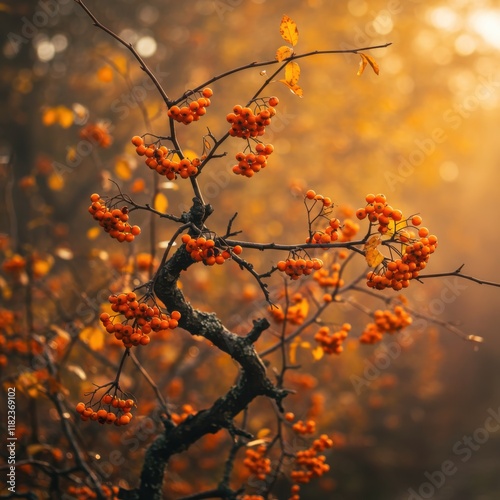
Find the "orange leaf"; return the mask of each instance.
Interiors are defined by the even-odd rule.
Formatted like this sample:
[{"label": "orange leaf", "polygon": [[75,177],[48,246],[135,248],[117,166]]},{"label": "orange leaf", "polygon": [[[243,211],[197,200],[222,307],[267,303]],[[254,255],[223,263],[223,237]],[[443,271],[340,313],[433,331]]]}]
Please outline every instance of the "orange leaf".
[{"label": "orange leaf", "polygon": [[282,18],[280,25],[280,33],[283,39],[289,43],[294,47],[298,41],[298,35],[299,35],[296,23],[292,19],[285,15]]},{"label": "orange leaf", "polygon": [[275,58],[280,62],[292,56],[293,52],[293,49],[287,46],[281,46],[281,47],[277,49],[276,55]]},{"label": "orange leaf", "polygon": [[112,81],[113,79],[113,70],[108,66],[102,66],[97,72],[97,78],[102,82],[108,83]]},{"label": "orange leaf", "polygon": [[132,174],[131,166],[129,162],[126,158],[121,157],[117,159],[117,160],[114,167],[115,172],[119,179],[124,180],[128,180],[131,178]]},{"label": "orange leaf", "polygon": [[379,73],[379,66],[376,62],[373,57],[367,54],[365,56],[373,70],[377,76]]},{"label": "orange leaf", "polygon": [[360,60],[358,72],[357,71],[357,76],[361,76],[363,73],[368,63],[368,60],[364,54],[360,53],[361,60]]},{"label": "orange leaf", "polygon": [[299,85],[295,85],[291,86],[286,80],[283,79],[279,81],[287,86],[291,92],[299,97],[303,97],[303,90]]}]

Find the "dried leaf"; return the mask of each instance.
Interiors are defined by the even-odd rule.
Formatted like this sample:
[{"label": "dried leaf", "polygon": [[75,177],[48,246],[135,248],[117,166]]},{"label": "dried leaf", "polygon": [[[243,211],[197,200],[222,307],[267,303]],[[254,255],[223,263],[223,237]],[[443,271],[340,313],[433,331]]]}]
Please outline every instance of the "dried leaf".
[{"label": "dried leaf", "polygon": [[379,75],[379,66],[373,57],[367,54],[365,56],[369,63],[375,73],[375,74]]},{"label": "dried leaf", "polygon": [[357,76],[361,76],[363,73],[368,63],[368,60],[364,54],[360,53],[359,56],[360,54],[361,59],[359,63],[359,68],[357,74]]},{"label": "dried leaf", "polygon": [[317,346],[316,348],[311,351],[314,359],[316,361],[321,360],[324,355],[324,351],[322,347],[321,346]]},{"label": "dried leaf", "polygon": [[286,14],[282,18],[280,25],[280,33],[282,37],[285,41],[289,43],[294,47],[298,41],[298,37],[299,35],[297,26],[295,22],[290,18]]},{"label": "dried leaf", "polygon": [[287,46],[281,46],[281,47],[277,49],[276,55],[275,58],[280,62],[292,56],[293,54],[293,49]]},{"label": "dried leaf", "polygon": [[288,84],[290,87],[294,87],[297,83],[300,77],[300,67],[297,63],[292,61],[288,63],[285,67],[285,80]]},{"label": "dried leaf", "polygon": [[146,187],[146,184],[143,178],[138,178],[133,181],[133,182],[130,189],[132,193],[137,193],[144,192]]},{"label": "dried leaf", "polygon": [[257,433],[256,437],[259,439],[261,439],[267,436],[271,433],[271,430],[268,428],[261,428]]},{"label": "dried leaf", "polygon": [[168,200],[164,193],[158,193],[155,197],[154,199],[153,208],[158,211],[164,213],[165,213],[168,208]]},{"label": "dried leaf", "polygon": [[77,376],[82,380],[86,380],[87,378],[85,371],[79,366],[75,365],[68,365],[67,370],[75,374]]},{"label": "dried leaf", "polygon": [[293,86],[289,85],[287,81],[283,79],[279,81],[284,84],[291,92],[299,97],[303,98],[303,90],[299,85],[295,85]]}]

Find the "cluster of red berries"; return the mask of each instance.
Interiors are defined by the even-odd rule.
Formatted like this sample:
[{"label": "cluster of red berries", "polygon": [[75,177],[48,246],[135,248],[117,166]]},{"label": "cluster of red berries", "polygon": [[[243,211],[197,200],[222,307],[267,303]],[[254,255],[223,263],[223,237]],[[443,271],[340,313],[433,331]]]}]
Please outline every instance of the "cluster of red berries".
[{"label": "cluster of red berries", "polygon": [[260,445],[254,449],[249,447],[245,452],[245,458],[243,462],[247,468],[257,479],[264,480],[267,474],[271,473],[271,463],[270,459],[265,456],[267,449],[265,445]]},{"label": "cluster of red berries", "polygon": [[326,457],[319,453],[333,446],[333,440],[326,435],[321,435],[318,439],[314,440],[312,446],[308,449],[297,452],[295,459],[295,468],[291,473],[291,478],[293,482],[304,484],[309,483],[312,479],[320,477],[331,468],[325,463]]},{"label": "cluster of red berries", "polygon": [[[80,415],[81,420],[86,421],[90,420],[95,421],[101,424],[113,424],[117,426],[121,426],[129,424],[132,418],[131,410],[134,405],[134,401],[130,399],[125,400],[109,394],[105,394],[101,400],[101,404],[108,405],[109,410],[101,408],[96,411],[91,407],[80,401],[76,406],[76,410]],[[111,411],[112,407],[116,412]]]},{"label": "cluster of red berries", "polygon": [[398,235],[397,241],[405,245],[405,252],[402,257],[387,263],[378,273],[374,271],[367,274],[367,283],[368,287],[381,290],[389,287],[397,291],[408,287],[411,279],[417,278],[421,270],[425,268],[430,257],[437,247],[437,236],[431,235],[417,239],[413,239],[412,234],[402,230]]},{"label": "cluster of red berries", "polygon": [[[69,486],[67,491],[70,496],[79,500],[93,500],[99,497],[97,495],[93,490],[87,486]],[[105,485],[101,485],[101,490],[102,496],[107,500],[118,500],[119,487],[117,486],[109,487]]]},{"label": "cluster of red berries", "polygon": [[211,104],[210,98],[213,95],[213,91],[207,87],[201,91],[201,97],[188,103],[186,102],[182,107],[175,105],[169,108],[168,113],[168,117],[180,123],[187,125],[194,121],[198,121],[200,117],[206,114],[206,108]]},{"label": "cluster of red berries", "polygon": [[141,232],[140,227],[136,225],[132,226],[128,223],[129,217],[127,207],[109,209],[98,193],[93,193],[90,198],[92,203],[89,207],[88,211],[99,224],[111,237],[116,239],[120,242],[132,242]]},{"label": "cluster of red berries", "polygon": [[367,324],[359,339],[360,343],[373,344],[381,341],[384,333],[394,333],[403,329],[412,323],[412,318],[402,306],[396,306],[393,313],[389,310],[376,310],[374,314],[374,322]]},{"label": "cluster of red berries", "polygon": [[277,269],[282,272],[289,276],[291,280],[296,280],[303,275],[310,275],[313,270],[316,271],[320,269],[323,265],[323,260],[316,258],[311,259],[299,258],[297,259],[289,258],[284,261],[279,261],[277,264]]},{"label": "cluster of red berries", "polygon": [[317,332],[314,337],[315,340],[321,347],[326,354],[339,354],[343,352],[343,348],[342,344],[347,337],[349,332],[351,329],[351,325],[348,323],[344,323],[338,331],[332,333],[329,328],[330,327],[325,326],[321,327]]},{"label": "cluster of red berries", "polygon": [[134,136],[131,141],[136,147],[136,153],[140,156],[146,156],[145,164],[151,169],[170,180],[174,180],[179,176],[183,179],[197,175],[203,158],[195,158],[191,159],[185,158],[178,161],[174,160],[175,151],[171,151],[165,146],[157,146],[153,144],[146,146],[142,137],[138,136]]},{"label": "cluster of red berries", "polygon": [[210,238],[206,238],[202,236],[193,239],[189,234],[184,234],[181,239],[185,246],[186,250],[194,261],[198,262],[202,262],[207,265],[211,266],[215,264],[223,264],[227,259],[231,258],[232,254],[238,255],[242,253],[242,248],[240,245],[236,245],[231,249],[228,248],[224,249],[217,247],[215,241]]},{"label": "cluster of red berries", "polygon": [[264,145],[263,143],[258,143],[255,148],[256,154],[252,152],[246,154],[242,152],[237,153],[235,157],[239,164],[233,166],[232,170],[235,174],[251,177],[256,173],[267,166],[267,158],[273,153],[274,149],[273,145],[271,144]]},{"label": "cluster of red berries", "polygon": [[[181,315],[178,311],[172,311],[169,315],[162,313],[156,305],[151,306],[144,302],[138,302],[136,292],[131,292],[114,295],[110,295],[108,299],[111,305],[111,309],[118,314],[111,317],[106,311],[100,315],[100,320],[107,332],[114,335],[116,339],[121,341],[125,347],[129,348],[133,346],[146,345],[150,342],[150,333],[170,329],[176,328]],[[114,321],[118,315],[123,315],[125,318],[125,323],[118,323]],[[132,324],[127,323],[132,320]]]},{"label": "cluster of red berries", "polygon": [[382,194],[368,194],[365,199],[367,203],[365,208],[361,208],[356,211],[356,217],[361,220],[367,217],[371,223],[378,223],[378,231],[382,234],[389,232],[389,226],[392,220],[394,223],[400,222],[403,216],[401,210],[395,209],[387,203],[386,195]]},{"label": "cluster of red berries", "polygon": [[269,98],[267,105],[259,107],[259,111],[255,114],[253,110],[249,107],[244,107],[240,105],[235,105],[232,112],[226,116],[227,121],[231,124],[229,134],[234,137],[247,138],[261,136],[265,133],[265,127],[271,124],[271,119],[276,113],[275,106],[279,104],[279,99],[273,96]]}]

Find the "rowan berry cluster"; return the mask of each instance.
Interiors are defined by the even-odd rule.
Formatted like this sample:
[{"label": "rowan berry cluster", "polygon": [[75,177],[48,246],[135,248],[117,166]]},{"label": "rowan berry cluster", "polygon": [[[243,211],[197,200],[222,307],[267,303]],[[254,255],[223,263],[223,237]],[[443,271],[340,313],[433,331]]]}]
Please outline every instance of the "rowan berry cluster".
[{"label": "rowan berry cluster", "polygon": [[136,225],[132,226],[128,223],[129,217],[127,207],[110,209],[97,193],[93,193],[90,198],[92,203],[89,207],[88,211],[99,224],[112,238],[116,239],[120,242],[132,242],[141,232],[140,227]]},{"label": "rowan berry cluster", "polygon": [[252,177],[256,173],[267,166],[267,160],[274,150],[273,144],[268,144],[258,143],[255,148],[255,153],[251,152],[247,154],[241,152],[237,153],[235,157],[239,164],[233,166],[232,169],[233,173],[248,177]]},{"label": "rowan berry cluster", "polygon": [[199,92],[200,97],[189,102],[186,100],[182,106],[175,105],[170,107],[167,113],[168,117],[180,123],[187,125],[194,121],[198,121],[200,117],[206,114],[206,109],[211,103],[210,98],[213,94],[213,91],[208,87]]},{"label": "rowan berry cluster", "polygon": [[329,327],[325,326],[321,327],[315,335],[314,339],[321,347],[326,354],[339,354],[343,352],[343,347],[342,345],[352,327],[349,323],[344,323],[338,331],[332,333]]},{"label": "rowan berry cluster", "polygon": [[394,240],[401,243],[405,246],[405,251],[400,258],[394,260],[389,262],[378,272],[372,271],[367,274],[367,286],[373,288],[381,290],[389,287],[397,291],[408,287],[411,279],[417,278],[421,270],[425,268],[430,257],[437,247],[437,237],[433,235],[416,239],[413,238],[412,233],[405,231],[400,231]]},{"label": "rowan berry cluster", "polygon": [[260,480],[264,480],[267,474],[271,473],[271,463],[270,459],[265,456],[267,449],[265,445],[261,445],[254,448],[247,448],[245,452],[245,458],[243,463],[247,468],[256,478]]},{"label": "rowan berry cluster", "polygon": [[316,258],[311,259],[307,258],[300,258],[296,259],[292,258],[289,258],[284,261],[279,261],[277,264],[277,269],[290,277],[290,279],[295,280],[299,279],[302,275],[309,275],[314,271],[318,271],[323,265],[323,260]]},{"label": "rowan berry cluster", "polygon": [[322,204],[324,208],[332,206],[333,203],[330,197],[326,197],[320,194],[317,194],[314,190],[310,189],[305,193],[305,195],[304,199],[307,200],[312,200],[323,203]]},{"label": "rowan berry cluster", "polygon": [[316,271],[313,275],[313,279],[317,282],[319,286],[324,288],[333,287],[342,287],[344,284],[344,280],[339,276],[340,268],[340,264],[338,262],[331,264],[330,270],[323,268]]},{"label": "rowan berry cluster", "polygon": [[339,233],[338,231],[341,226],[340,220],[336,218],[331,218],[327,227],[323,230],[312,233],[312,236],[306,238],[306,243],[321,244],[327,244],[335,241],[339,239]]},{"label": "rowan berry cluster", "polygon": [[232,254],[238,255],[242,253],[242,248],[239,244],[231,248],[227,247],[223,249],[217,246],[214,239],[201,236],[194,238],[187,234],[184,234],[181,239],[184,244],[187,251],[195,262],[202,262],[206,265],[223,264],[227,259],[231,258]]},{"label": "rowan berry cluster", "polygon": [[367,344],[373,344],[382,340],[383,333],[394,333],[403,329],[412,323],[412,318],[402,306],[395,306],[393,313],[389,310],[376,310],[374,313],[374,322],[366,325],[365,329],[360,337],[359,342]]},{"label": "rowan berry cluster", "polygon": [[[287,321],[294,325],[299,325],[303,323],[307,315],[309,307],[307,300],[301,293],[297,292],[291,296],[290,303],[286,310],[286,317]],[[282,322],[285,318],[285,313],[280,305],[274,305],[270,306],[269,310],[275,321]]]},{"label": "rowan berry cluster", "polygon": [[117,426],[121,426],[129,424],[132,418],[131,410],[134,405],[134,401],[131,399],[126,399],[126,400],[107,394],[102,397],[100,404],[108,406],[108,410],[101,408],[96,411],[90,406],[80,401],[76,406],[76,410],[80,415],[81,420],[86,421],[90,420],[95,421],[101,424],[113,424]]},{"label": "rowan berry cluster", "polygon": [[174,180],[179,176],[185,179],[197,175],[203,158],[184,158],[178,161],[175,158],[177,152],[169,150],[165,145],[158,146],[154,143],[146,146],[142,137],[138,136],[134,136],[131,141],[136,147],[136,153],[140,156],[146,157],[145,164],[151,169],[170,180]]},{"label": "rowan berry cluster", "polygon": [[293,482],[305,484],[309,483],[312,479],[320,477],[331,468],[325,463],[326,457],[319,453],[333,446],[333,440],[326,435],[321,435],[318,439],[314,440],[312,446],[308,449],[297,452],[295,460],[296,468],[291,473],[291,478]]},{"label": "rowan berry cluster", "polygon": [[9,258],[5,260],[2,264],[2,269],[5,273],[10,274],[17,274],[21,273],[25,270],[26,266],[26,259],[18,254],[14,254]]},{"label": "rowan berry cluster", "polygon": [[112,144],[112,139],[108,128],[105,124],[101,123],[94,124],[88,124],[79,131],[80,138],[86,140],[103,148],[107,148]]},{"label": "rowan berry cluster", "polygon": [[310,419],[305,422],[302,420],[300,420],[293,424],[292,428],[294,432],[300,435],[307,435],[314,434],[316,431],[316,423],[314,420]]},{"label": "rowan berry cluster", "polygon": [[265,127],[271,124],[271,119],[276,113],[275,106],[279,104],[279,99],[273,96],[264,104],[257,108],[258,112],[256,113],[249,107],[244,107],[240,105],[235,105],[232,112],[226,116],[227,121],[232,125],[228,133],[234,137],[247,138],[261,136],[265,133]]},{"label": "rowan berry cluster", "polygon": [[382,235],[388,232],[392,220],[395,223],[401,221],[403,216],[401,210],[395,209],[387,203],[386,195],[382,194],[368,194],[365,199],[367,203],[365,208],[361,208],[356,211],[356,217],[360,220],[367,218],[373,224],[378,223],[378,230]]},{"label": "rowan berry cluster", "polygon": [[[114,317],[105,312],[100,315],[100,320],[107,332],[114,335],[116,339],[121,341],[125,347],[129,348],[133,346],[146,345],[150,342],[150,333],[170,329],[176,328],[181,315],[178,311],[172,311],[169,315],[161,312],[156,305],[151,306],[144,302],[139,302],[135,292],[117,294],[111,295],[108,298],[111,305],[111,310],[117,313]],[[125,321],[119,324],[115,321],[119,315],[125,316]]]},{"label": "rowan berry cluster", "polygon": [[[79,500],[92,500],[98,498],[97,494],[93,490],[87,486],[70,486],[67,491],[69,495]],[[118,500],[119,487],[115,486],[111,487],[105,485],[101,485],[101,492],[106,500]]]},{"label": "rowan berry cluster", "polygon": [[172,413],[171,416],[171,420],[172,420],[174,424],[178,425],[183,422],[190,416],[194,415],[198,412],[194,410],[194,409],[192,405],[188,404],[184,404],[181,408],[181,413]]}]

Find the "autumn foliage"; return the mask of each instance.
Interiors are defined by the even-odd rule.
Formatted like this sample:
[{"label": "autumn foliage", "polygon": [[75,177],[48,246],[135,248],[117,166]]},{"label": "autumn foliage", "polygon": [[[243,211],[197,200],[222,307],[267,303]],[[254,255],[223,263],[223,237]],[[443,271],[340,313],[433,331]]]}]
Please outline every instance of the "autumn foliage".
[{"label": "autumn foliage", "polygon": [[[385,194],[360,193],[357,211],[314,186],[296,184],[290,204],[301,207],[303,219],[270,242],[247,237],[238,227],[239,218],[249,217],[254,227],[265,222],[265,216],[253,217],[247,196],[235,203],[222,187],[217,199],[227,199],[231,214],[218,214],[216,204],[207,202],[205,177],[221,168],[218,159],[230,158],[229,174],[241,183],[241,192],[272,169],[278,147],[266,138],[280,113],[280,96],[285,92],[300,98],[308,95],[300,85],[300,60],[318,55],[354,54],[360,57],[359,67],[348,69],[360,77],[368,66],[378,76],[381,70],[373,54],[379,47],[298,53],[299,32],[296,22],[285,14],[275,28],[284,41],[267,63],[262,83],[246,102],[230,103],[216,87],[228,74],[216,75],[173,99],[134,47],[99,22],[97,14],[77,0],[90,20],[128,49],[162,98],[161,135],[153,134],[146,104],[142,104],[144,123],[134,123],[135,132],[125,139],[133,160],[116,160],[117,182],[102,181],[98,193],[86,185],[86,206],[78,208],[92,225],[86,235],[91,241],[108,234],[86,264],[97,286],[68,299],[74,288],[72,273],[59,263],[74,261],[73,250],[57,243],[50,254],[33,248],[17,249],[8,238],[1,241],[3,294],[7,305],[0,309],[0,363],[4,386],[18,389],[18,404],[32,409],[31,424],[40,411],[58,423],[58,438],[30,438],[30,428],[18,424],[18,476],[35,492],[48,488],[53,498],[102,499],[218,498],[243,500],[327,498],[335,489],[334,471],[337,454],[350,443],[341,430],[341,421],[325,411],[325,393],[317,385],[329,383],[326,367],[347,355],[361,361],[360,349],[368,350],[409,328],[418,314],[400,292],[435,275],[429,272],[439,239],[424,224],[423,206],[408,214],[390,204]],[[123,139],[97,120],[82,121],[78,136],[100,151]],[[43,126],[71,126],[67,108],[58,105],[42,109]],[[95,431],[94,447],[105,443],[112,452],[106,469],[100,455],[85,444]],[[171,205],[164,190],[188,192],[189,205]],[[100,82],[111,82],[114,72],[126,74],[122,64],[113,63],[113,70],[97,72]],[[214,109],[226,110],[212,121],[219,129],[202,125]],[[246,308],[249,316],[228,320],[228,311]],[[19,374],[14,366],[21,361],[34,367]],[[47,184],[57,191],[63,186],[56,176]],[[255,62],[234,70],[235,74],[253,70]],[[85,319],[76,318],[83,304],[90,313]],[[381,376],[377,383],[389,387],[394,379]],[[482,338],[458,332],[465,339],[479,343]],[[23,190],[33,189],[32,179],[23,179]],[[365,297],[380,304],[376,307],[365,305]],[[460,270],[440,274],[462,277]],[[274,200],[262,199],[264,207]]]}]

